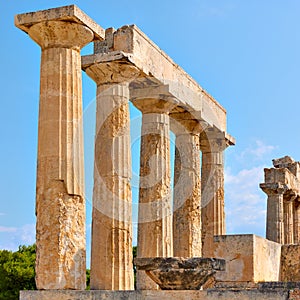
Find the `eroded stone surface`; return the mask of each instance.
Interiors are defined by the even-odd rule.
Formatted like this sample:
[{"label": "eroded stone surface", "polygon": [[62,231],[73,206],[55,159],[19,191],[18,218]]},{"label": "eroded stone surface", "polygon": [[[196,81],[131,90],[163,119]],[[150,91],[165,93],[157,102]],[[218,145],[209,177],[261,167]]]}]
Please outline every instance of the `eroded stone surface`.
[{"label": "eroded stone surface", "polygon": [[[158,98],[154,92],[151,96],[147,90],[144,98],[140,98],[134,97],[133,104],[143,112],[142,123],[140,165],[140,176],[138,226],[138,257],[161,257],[172,256],[172,217],[171,213],[170,168],[170,140],[169,135],[170,128],[168,112],[173,105]],[[137,289],[155,289],[158,287],[142,272],[138,271],[137,276]]]},{"label": "eroded stone surface", "polygon": [[216,275],[217,282],[228,282],[229,286],[233,282],[248,282],[271,281],[278,281],[280,278],[280,265],[281,245],[260,237],[253,235],[227,235],[225,236],[216,236],[214,239],[214,246],[213,257],[225,259],[226,261],[226,271],[221,273],[221,272]]},{"label": "eroded stone surface", "polygon": [[132,205],[130,180],[131,180],[130,124],[129,107],[129,95],[128,82],[113,83],[104,85],[100,85],[101,82],[96,81],[98,85],[97,94],[97,105],[96,128],[93,206],[92,237],[91,274],[91,289],[118,290],[128,290],[133,289],[132,241]]},{"label": "eroded stone surface", "polygon": [[225,214],[224,191],[224,151],[228,145],[228,141],[223,133],[219,133],[208,129],[202,133],[200,137],[200,148],[202,152],[202,162],[201,171],[202,189],[201,193],[202,197],[202,215],[201,213],[202,221],[202,251],[204,257],[214,257],[213,252],[213,236],[225,234]]},{"label": "eroded stone surface", "polygon": [[155,300],[159,299],[178,300],[224,300],[285,300],[290,299],[299,300],[295,298],[298,292],[294,291],[289,291],[288,289],[276,290],[269,289],[263,290],[254,289],[250,290],[226,290],[210,289],[212,290],[200,291],[185,290],[183,291],[139,291],[21,291],[21,300],[51,300],[55,299],[66,300],[92,300],[97,299],[102,300],[107,299],[122,300],[126,299],[131,300]]},{"label": "eroded stone surface", "polygon": [[33,12],[21,14],[15,16],[15,25],[19,28],[27,33],[31,27],[35,24],[51,21],[63,21],[66,23],[74,23],[84,25],[88,27],[92,31],[94,35],[93,40],[102,40],[105,36],[105,32],[103,28],[95,22],[82,11],[75,5],[70,5],[66,6]]},{"label": "eroded stone surface", "polygon": [[38,289],[85,289],[85,213],[83,161],[81,71],[80,48],[93,40],[94,34],[89,28],[82,24],[58,21],[53,21],[50,16],[53,11],[44,14],[44,21],[39,20],[38,13],[17,16],[19,28],[24,17],[32,22],[26,30],[32,39],[42,47],[40,93],[37,183],[36,206],[37,223],[36,230],[37,257],[36,262],[36,281]]},{"label": "eroded stone surface", "polygon": [[174,116],[171,120],[171,129],[176,134],[174,178],[173,209],[173,253],[175,257],[201,257],[202,253],[201,228],[201,185],[200,162],[200,154],[199,135],[202,129],[199,123],[195,120],[189,120],[175,119]]},{"label": "eroded stone surface", "polygon": [[199,289],[218,271],[225,271],[225,260],[219,259],[192,257],[194,258],[171,257],[166,258],[158,257],[154,258],[137,258],[135,261],[138,270],[144,270],[147,275],[160,286],[161,289],[166,290],[184,290]]},{"label": "eroded stone surface", "polygon": [[300,281],[300,245],[284,245],[282,246],[281,259],[281,281],[291,281],[293,282]]},{"label": "eroded stone surface", "polygon": [[291,157],[285,155],[285,157],[273,160],[274,168],[264,168],[265,176],[265,182],[260,184],[261,189],[268,195],[267,220],[266,237],[271,240],[283,244],[297,244],[300,240],[299,216],[300,182],[300,171],[299,162],[295,162]]}]

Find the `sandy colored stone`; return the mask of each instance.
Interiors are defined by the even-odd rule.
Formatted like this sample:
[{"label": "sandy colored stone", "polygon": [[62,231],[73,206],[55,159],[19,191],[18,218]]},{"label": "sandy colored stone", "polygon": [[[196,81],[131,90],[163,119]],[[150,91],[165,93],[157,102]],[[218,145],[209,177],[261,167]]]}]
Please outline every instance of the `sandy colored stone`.
[{"label": "sandy colored stone", "polygon": [[89,64],[93,64],[95,60],[104,62],[107,61],[120,61],[129,63],[137,67],[141,71],[141,76],[138,80],[137,85],[149,85],[150,82],[153,85],[168,85],[170,94],[179,100],[185,109],[195,114],[199,115],[201,119],[207,121],[210,125],[215,127],[222,131],[226,131],[226,112],[224,108],[188,75],[185,71],[172,61],[173,60],[156,45],[139,29],[134,25],[121,27],[117,30],[110,29],[106,31],[106,40],[95,44],[95,55],[87,56],[83,57],[83,68],[86,68]]},{"label": "sandy colored stone", "polygon": [[218,273],[215,279],[219,282],[248,282],[271,281],[279,281],[281,245],[254,235],[227,235],[225,236],[216,236],[214,239],[214,246],[213,257],[218,258],[222,258],[226,260],[226,272]]},{"label": "sandy colored stone", "polygon": [[294,159],[289,156],[286,156],[281,158],[275,159],[272,160],[273,164],[274,167],[277,168],[287,167],[289,165],[295,163]]},{"label": "sandy colored stone", "polygon": [[224,191],[224,151],[229,144],[224,133],[218,133],[212,128],[208,128],[200,135],[200,148],[202,152],[201,180],[202,186],[202,192],[201,190],[202,199],[201,203],[202,211],[201,218],[202,216],[202,252],[204,257],[213,257],[213,237],[217,235],[221,235],[225,234],[225,214]]},{"label": "sandy colored stone", "polygon": [[300,245],[284,245],[282,246],[281,255],[281,281],[291,281],[293,282],[300,281]]},{"label": "sandy colored stone", "polygon": [[154,258],[136,258],[135,263],[138,270],[144,270],[149,277],[160,286],[161,290],[198,290],[211,279],[213,279],[217,271],[225,271],[225,260],[219,259],[195,257],[188,258],[176,257],[156,257]]},{"label": "sandy colored stone", "polygon": [[299,210],[300,188],[300,182],[299,163],[294,161],[291,157],[285,156],[285,157],[273,160],[274,168],[264,168],[265,178],[265,182],[260,184],[261,189],[268,195],[267,210],[267,220],[266,237],[270,240],[283,244],[293,244],[299,242]]},{"label": "sandy colored stone", "polygon": [[37,219],[36,234],[37,253],[36,264],[36,282],[38,289],[85,289],[85,213],[82,120],[82,98],[80,49],[94,39],[95,32],[83,24],[84,18],[80,21],[75,15],[79,16],[81,12],[75,7],[47,10],[47,11],[17,15],[15,19],[16,26],[28,33],[30,37],[42,47],[41,65],[40,98],[39,114],[36,210]]},{"label": "sandy colored stone", "polygon": [[133,290],[132,239],[132,205],[130,180],[131,176],[130,128],[129,103],[129,83],[139,75],[139,71],[132,65],[98,61],[93,55],[93,62],[84,68],[85,72],[97,83],[97,105],[96,128],[93,206],[92,238],[91,273],[91,289],[120,290]]},{"label": "sandy colored stone", "polygon": [[[138,257],[168,257],[173,255],[172,242],[172,217],[171,213],[170,168],[170,141],[169,134],[170,128],[168,112],[175,104],[159,99],[157,94],[152,93],[152,98],[147,90],[144,98],[132,97],[133,104],[142,111],[143,115],[142,120],[140,166],[139,210],[138,215]],[[143,272],[138,271],[137,276],[137,288],[142,290],[149,289],[156,289],[157,285],[152,282]]]},{"label": "sandy colored stone", "polygon": [[293,209],[294,211],[294,243],[296,244],[300,244],[300,203],[298,198],[298,201],[294,201],[294,205]]},{"label": "sandy colored stone", "polygon": [[97,92],[97,104],[96,127],[95,150],[94,184],[93,201],[91,272],[91,289],[114,290],[133,290],[132,240],[132,205],[130,180],[131,180],[130,124],[129,108],[128,104],[129,94],[128,83],[124,82],[117,84],[112,83],[110,84],[102,85],[102,81],[95,81],[98,85]]},{"label": "sandy colored stone", "polygon": [[15,26],[28,33],[29,29],[35,24],[51,21],[63,21],[67,23],[74,23],[84,25],[92,31],[94,35],[94,40],[100,40],[104,39],[105,35],[104,29],[89,17],[75,5],[71,5],[67,6],[59,7],[45,10],[38,11],[21,14],[15,16]]},{"label": "sandy colored stone", "polygon": [[171,129],[176,134],[175,147],[174,185],[173,200],[173,253],[175,257],[202,257],[201,227],[201,186],[200,163],[200,153],[199,136],[201,129],[197,120],[186,120],[171,118]]}]

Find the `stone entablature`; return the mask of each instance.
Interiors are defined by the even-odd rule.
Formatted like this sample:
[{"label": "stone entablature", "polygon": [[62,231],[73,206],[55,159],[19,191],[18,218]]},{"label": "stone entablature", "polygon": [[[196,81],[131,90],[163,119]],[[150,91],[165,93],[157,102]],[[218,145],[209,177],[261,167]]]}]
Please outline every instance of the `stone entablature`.
[{"label": "stone entablature", "polygon": [[265,182],[260,184],[261,189],[268,195],[267,210],[267,222],[266,235],[267,239],[283,244],[300,244],[300,167],[300,163],[294,161],[289,155],[282,158],[273,160],[273,164],[274,168],[264,168],[265,176]]}]

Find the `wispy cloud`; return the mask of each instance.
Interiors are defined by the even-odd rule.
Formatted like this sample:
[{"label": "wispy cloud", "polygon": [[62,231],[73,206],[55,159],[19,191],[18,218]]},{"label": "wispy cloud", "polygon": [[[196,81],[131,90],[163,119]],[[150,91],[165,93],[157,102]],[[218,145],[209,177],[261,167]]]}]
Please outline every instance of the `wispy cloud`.
[{"label": "wispy cloud", "polygon": [[256,166],[249,169],[243,169],[234,174],[232,173],[230,169],[226,169],[225,174],[225,191],[227,223],[227,231],[230,233],[253,233],[259,235],[264,235],[265,228],[266,198],[260,190],[259,185],[263,180],[263,166]]},{"label": "wispy cloud", "polygon": [[270,145],[265,144],[263,141],[259,140],[255,140],[253,144],[248,147],[238,155],[238,159],[241,160],[246,160],[244,159],[251,160],[260,161],[268,154],[272,153],[276,148],[276,146]]},{"label": "wispy cloud", "polygon": [[33,244],[35,241],[35,224],[26,224],[20,227],[14,227],[0,226],[0,241],[1,239],[0,245],[0,249],[12,250],[13,251],[17,250],[19,246],[24,244],[27,245]]},{"label": "wispy cloud", "polygon": [[227,233],[253,233],[261,236],[265,236],[266,210],[266,196],[259,187],[259,184],[264,181],[264,169],[268,163],[271,163],[272,155],[277,147],[272,145],[269,145],[258,139],[255,139],[253,143],[235,155],[234,160],[232,163],[232,168],[227,167],[225,171],[225,200]]},{"label": "wispy cloud", "polygon": [[12,227],[0,226],[0,232],[16,232],[17,230],[17,228],[16,227]]}]

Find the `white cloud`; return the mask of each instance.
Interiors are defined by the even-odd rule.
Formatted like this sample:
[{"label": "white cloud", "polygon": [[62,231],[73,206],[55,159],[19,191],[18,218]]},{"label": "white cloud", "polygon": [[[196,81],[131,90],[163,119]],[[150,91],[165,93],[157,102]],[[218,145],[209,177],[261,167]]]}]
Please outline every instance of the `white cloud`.
[{"label": "white cloud", "polygon": [[225,194],[226,210],[227,232],[230,233],[253,233],[261,236],[265,236],[265,232],[266,198],[259,188],[259,183],[263,182],[263,166],[255,166],[248,169],[243,169],[234,174],[232,173],[230,169],[226,169],[225,174]]},{"label": "white cloud", "polygon": [[17,230],[17,228],[16,227],[12,227],[0,226],[0,232],[16,232]]},{"label": "white cloud", "polygon": [[256,140],[253,145],[252,145],[248,147],[238,155],[239,160],[240,160],[244,161],[245,159],[248,160],[253,161],[251,160],[259,161],[263,160],[266,155],[269,154],[276,149],[276,147],[272,145],[266,145],[263,141],[259,140]]},{"label": "white cloud", "polygon": [[20,227],[12,227],[0,226],[0,241],[1,239],[0,245],[0,249],[3,249],[15,251],[18,249],[19,245],[30,245],[34,243],[35,241],[35,224],[26,224]]}]

